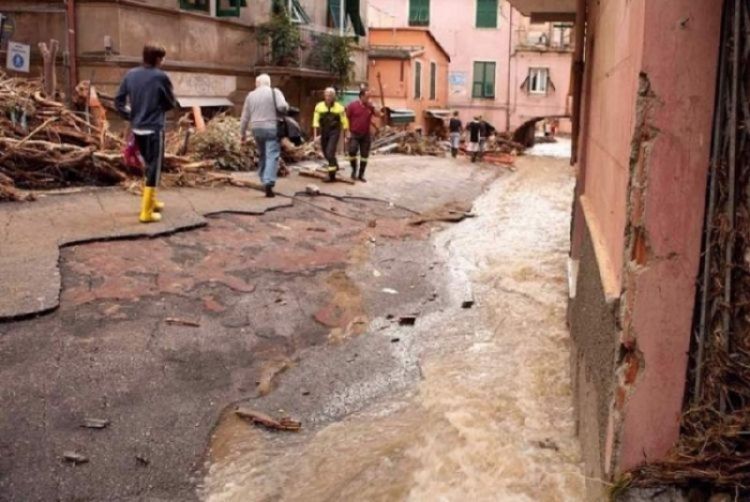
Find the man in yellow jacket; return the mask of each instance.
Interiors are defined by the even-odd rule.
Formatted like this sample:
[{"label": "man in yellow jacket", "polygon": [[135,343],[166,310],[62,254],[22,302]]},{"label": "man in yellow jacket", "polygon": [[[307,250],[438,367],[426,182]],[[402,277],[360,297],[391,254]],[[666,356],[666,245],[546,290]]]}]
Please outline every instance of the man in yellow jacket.
[{"label": "man in yellow jacket", "polygon": [[330,181],[335,181],[336,173],[339,169],[336,157],[337,147],[343,130],[345,143],[349,125],[344,106],[336,101],[336,93],[335,89],[329,87],[324,92],[324,100],[318,103],[314,109],[313,126],[313,134],[316,141],[320,138],[322,150],[328,163],[328,173]]}]

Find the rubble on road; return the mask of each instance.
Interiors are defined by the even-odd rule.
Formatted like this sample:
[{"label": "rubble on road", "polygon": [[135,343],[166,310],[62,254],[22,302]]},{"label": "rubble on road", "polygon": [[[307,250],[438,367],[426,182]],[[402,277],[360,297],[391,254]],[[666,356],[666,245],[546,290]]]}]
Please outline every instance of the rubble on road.
[{"label": "rubble on road", "polygon": [[239,417],[248,420],[253,424],[260,425],[270,430],[279,431],[286,431],[297,432],[301,430],[301,423],[288,417],[284,417],[278,420],[277,420],[266,414],[258,411],[245,408],[238,408],[234,413]]},{"label": "rubble on road", "polygon": [[[142,167],[132,167],[123,159],[124,138],[110,130],[103,109],[100,114],[71,110],[62,103],[44,96],[40,80],[9,77],[0,71],[0,202],[30,200],[34,198],[27,190],[44,190],[75,186],[101,186],[122,185],[131,191],[137,191],[143,171]],[[257,188],[255,183],[240,182],[215,170],[252,170],[257,167],[258,155],[253,139],[243,144],[239,132],[239,120],[233,117],[221,115],[208,122],[205,130],[195,133],[188,113],[179,120],[179,130],[168,135],[162,182],[163,186],[212,186],[226,184]],[[289,174],[286,164],[323,157],[318,148],[310,142],[297,146],[284,139],[279,167],[279,175]],[[89,92],[87,86],[78,85],[77,98]]]}]

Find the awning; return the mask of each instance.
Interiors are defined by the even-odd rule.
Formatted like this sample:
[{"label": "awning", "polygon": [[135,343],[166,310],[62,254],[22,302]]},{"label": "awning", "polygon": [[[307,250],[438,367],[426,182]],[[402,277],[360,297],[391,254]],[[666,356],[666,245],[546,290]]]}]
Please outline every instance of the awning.
[{"label": "awning", "polygon": [[195,106],[204,107],[231,107],[235,105],[228,99],[223,97],[177,97],[177,100],[181,108],[191,108]]},{"label": "awning", "polygon": [[407,109],[387,108],[389,118],[391,124],[403,124],[410,123],[414,122],[416,118],[416,114],[413,110]]},{"label": "awning", "polygon": [[425,117],[431,117],[439,119],[449,119],[451,112],[451,110],[445,109],[429,109],[424,111]]}]

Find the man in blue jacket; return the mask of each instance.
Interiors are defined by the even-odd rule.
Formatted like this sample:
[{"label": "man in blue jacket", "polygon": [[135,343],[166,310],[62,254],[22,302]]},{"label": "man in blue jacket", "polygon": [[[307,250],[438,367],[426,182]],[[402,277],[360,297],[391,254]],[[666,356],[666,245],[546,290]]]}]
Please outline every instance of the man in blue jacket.
[{"label": "man in blue jacket", "polygon": [[165,72],[161,70],[166,54],[165,47],[149,44],[143,48],[143,65],[129,71],[122,82],[115,98],[116,109],[126,120],[130,121],[137,145],[146,165],[145,180],[139,220],[144,223],[161,221],[160,211],[164,208],[164,204],[156,200],[156,188],[159,182],[164,156],[165,139],[164,134],[166,112],[178,106],[174,96],[172,84]]}]

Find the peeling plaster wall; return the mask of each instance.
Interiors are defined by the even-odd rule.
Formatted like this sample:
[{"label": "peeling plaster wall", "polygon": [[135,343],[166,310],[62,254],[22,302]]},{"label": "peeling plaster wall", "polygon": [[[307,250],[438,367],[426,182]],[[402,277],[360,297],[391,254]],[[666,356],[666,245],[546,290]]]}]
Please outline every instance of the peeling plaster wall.
[{"label": "peeling plaster wall", "polygon": [[[589,475],[611,478],[645,461],[661,459],[678,438],[685,384],[706,189],[722,4],[713,0],[665,0],[660,2],[603,0],[588,2],[587,62],[577,195],[574,212],[572,257],[580,260],[578,289],[569,309],[574,348],[573,367],[580,432]],[[588,307],[598,312],[599,318],[582,315]],[[593,273],[598,273],[598,285],[590,280]],[[612,323],[604,314],[612,312]]]}]

